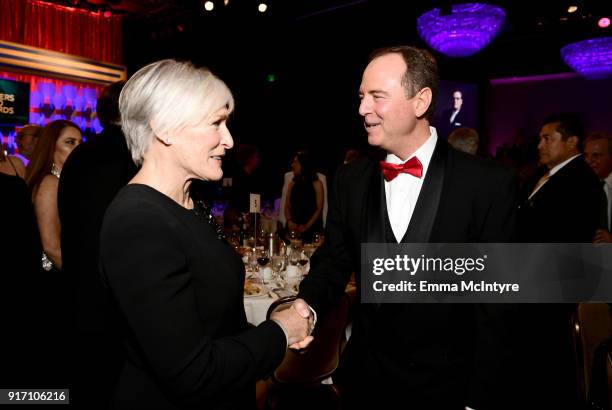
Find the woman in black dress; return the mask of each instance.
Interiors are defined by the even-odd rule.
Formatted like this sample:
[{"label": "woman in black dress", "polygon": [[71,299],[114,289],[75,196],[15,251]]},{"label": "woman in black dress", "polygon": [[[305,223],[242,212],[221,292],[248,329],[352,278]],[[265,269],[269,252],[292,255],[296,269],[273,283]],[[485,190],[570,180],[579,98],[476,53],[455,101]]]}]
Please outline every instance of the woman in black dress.
[{"label": "woman in black dress", "polygon": [[140,69],[125,85],[119,101],[123,128],[133,159],[141,168],[127,186],[120,191],[106,212],[101,234],[100,262],[102,275],[113,297],[124,328],[128,356],[113,398],[114,409],[247,409],[255,406],[255,381],[269,375],[282,360],[288,345],[303,347],[310,341],[309,333],[313,325],[309,309],[293,308],[274,313],[271,319],[252,329],[247,325],[243,304],[244,267],[240,258],[222,238],[222,232],[214,223],[204,203],[192,199],[189,188],[193,180],[220,180],[223,174],[220,161],[234,143],[225,123],[233,107],[233,98],[225,84],[207,70],[172,60],[163,60]]},{"label": "woman in black dress", "polygon": [[322,220],[322,216],[324,192],[322,183],[318,178],[314,166],[314,162],[311,154],[307,151],[300,151],[295,155],[292,165],[292,170],[294,174],[293,180],[289,182],[287,193],[287,199],[285,205],[285,213],[287,220],[287,227],[289,231],[294,231],[300,235],[302,239],[308,242],[312,240],[313,234],[321,231],[323,227]]}]

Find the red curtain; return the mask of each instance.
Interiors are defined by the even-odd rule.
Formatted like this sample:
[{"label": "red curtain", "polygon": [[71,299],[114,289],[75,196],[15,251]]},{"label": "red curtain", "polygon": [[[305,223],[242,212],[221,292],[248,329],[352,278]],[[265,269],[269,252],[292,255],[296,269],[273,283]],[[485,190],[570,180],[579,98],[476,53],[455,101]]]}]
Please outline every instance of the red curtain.
[{"label": "red curtain", "polygon": [[0,39],[37,47],[85,57],[96,60],[120,64],[123,60],[122,35],[122,20],[120,16],[104,17],[102,13],[98,13],[32,0],[0,0]]}]

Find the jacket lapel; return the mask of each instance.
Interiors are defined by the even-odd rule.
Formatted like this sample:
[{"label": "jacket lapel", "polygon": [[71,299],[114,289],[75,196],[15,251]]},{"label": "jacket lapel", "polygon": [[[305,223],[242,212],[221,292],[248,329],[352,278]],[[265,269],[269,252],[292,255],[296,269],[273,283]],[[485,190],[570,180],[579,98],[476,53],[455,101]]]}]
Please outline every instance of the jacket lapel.
[{"label": "jacket lapel", "polygon": [[437,213],[444,183],[447,157],[448,147],[446,142],[438,138],[420,193],[408,228],[401,242],[404,243],[426,243],[430,241],[433,226]]},{"label": "jacket lapel", "polygon": [[361,237],[363,243],[385,243],[385,224],[386,212],[384,186],[383,177],[376,164],[371,167],[371,173],[369,177],[369,181],[368,188],[365,194],[366,198],[365,205],[362,216],[363,225]]}]

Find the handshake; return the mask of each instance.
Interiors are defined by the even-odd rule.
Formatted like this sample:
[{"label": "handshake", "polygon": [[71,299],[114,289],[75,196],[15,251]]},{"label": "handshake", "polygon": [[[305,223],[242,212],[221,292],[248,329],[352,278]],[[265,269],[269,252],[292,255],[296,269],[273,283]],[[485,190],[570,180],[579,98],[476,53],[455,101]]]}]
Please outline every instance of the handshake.
[{"label": "handshake", "polygon": [[271,313],[270,319],[276,321],[283,329],[287,337],[289,348],[296,349],[304,349],[312,342],[313,338],[311,334],[315,324],[314,315],[309,306],[303,299],[295,299],[291,305],[287,304],[281,305]]}]

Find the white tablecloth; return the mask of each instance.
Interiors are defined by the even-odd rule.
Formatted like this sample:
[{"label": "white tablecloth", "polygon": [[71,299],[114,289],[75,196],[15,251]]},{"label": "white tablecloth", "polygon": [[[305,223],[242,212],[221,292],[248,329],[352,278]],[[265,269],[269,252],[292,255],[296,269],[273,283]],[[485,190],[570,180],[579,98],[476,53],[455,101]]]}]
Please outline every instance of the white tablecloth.
[{"label": "white tablecloth", "polygon": [[255,297],[244,297],[244,305],[246,316],[248,322],[254,325],[258,325],[266,320],[266,314],[269,307],[274,301],[278,299],[278,295],[271,293],[272,297],[266,294],[266,295]]}]

